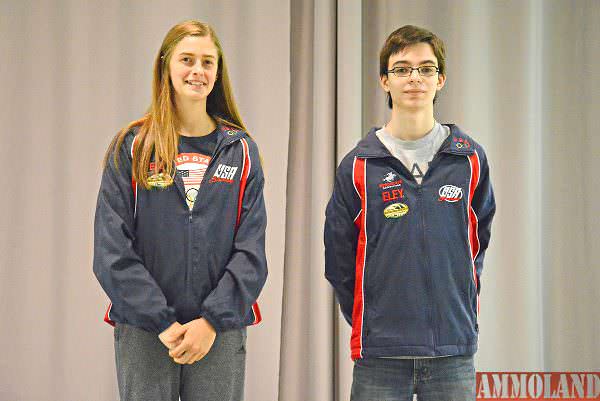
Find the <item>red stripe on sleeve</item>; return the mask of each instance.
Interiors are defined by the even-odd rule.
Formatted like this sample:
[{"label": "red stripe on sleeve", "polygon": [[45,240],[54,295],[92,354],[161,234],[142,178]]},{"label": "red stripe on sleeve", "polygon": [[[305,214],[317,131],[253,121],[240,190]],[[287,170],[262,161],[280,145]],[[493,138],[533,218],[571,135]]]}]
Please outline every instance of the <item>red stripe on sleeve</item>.
[{"label": "red stripe on sleeve", "polygon": [[256,325],[262,321],[262,318],[259,307],[257,302],[253,304],[252,309],[254,316],[255,317],[253,322],[252,325]]},{"label": "red stripe on sleeve", "polygon": [[113,326],[113,327],[115,326],[115,322],[110,319],[110,311],[112,307],[112,303],[109,303],[109,304],[105,313],[104,320],[107,323]]},{"label": "red stripe on sleeve", "polygon": [[133,140],[131,148],[132,168],[131,174],[132,178],[131,179],[131,183],[134,200],[134,218],[136,217],[137,211],[137,183],[134,178],[133,175],[133,163],[134,147],[137,139],[136,135]]},{"label": "red stripe on sleeve", "polygon": [[363,342],[364,293],[364,289],[363,282],[366,257],[366,246],[367,242],[366,225],[366,210],[367,206],[366,189],[366,160],[362,159],[356,158],[353,167],[353,177],[355,187],[361,199],[361,212],[355,222],[359,229],[359,234],[356,254],[355,273],[354,301],[352,319],[351,350],[351,356],[353,360],[362,358]]},{"label": "red stripe on sleeve", "polygon": [[238,203],[238,207],[236,223],[236,230],[239,225],[241,217],[243,199],[250,167],[250,162],[248,145],[245,139],[241,139],[243,150],[243,158],[242,175],[240,181],[240,185]]},{"label": "red stripe on sleeve", "polygon": [[479,251],[478,224],[478,220],[474,210],[471,205],[473,196],[479,182],[480,169],[479,160],[477,153],[475,153],[468,158],[471,166],[471,174],[469,194],[469,239],[471,246],[472,258],[474,261]]},{"label": "red stripe on sleeve", "polygon": [[[468,232],[468,236],[472,259],[473,279],[477,290],[478,288],[478,283],[475,263],[475,260],[479,252],[480,246],[478,235],[478,219],[472,205],[472,200],[480,178],[480,163],[477,151],[468,157],[471,169],[471,174],[469,188],[469,200],[468,215],[469,219]],[[479,295],[477,295],[477,313],[479,316]]]},{"label": "red stripe on sleeve", "polygon": [[[244,193],[246,188],[247,180],[251,166],[251,161],[249,155],[249,148],[246,140],[242,138],[241,140],[243,151],[243,158],[242,175],[240,179],[240,186],[238,202],[238,206],[236,222],[236,229],[239,227],[241,216]],[[252,307],[252,311],[254,315],[254,320],[252,325],[255,325],[261,322],[262,318],[259,307],[257,302],[255,302]]]}]

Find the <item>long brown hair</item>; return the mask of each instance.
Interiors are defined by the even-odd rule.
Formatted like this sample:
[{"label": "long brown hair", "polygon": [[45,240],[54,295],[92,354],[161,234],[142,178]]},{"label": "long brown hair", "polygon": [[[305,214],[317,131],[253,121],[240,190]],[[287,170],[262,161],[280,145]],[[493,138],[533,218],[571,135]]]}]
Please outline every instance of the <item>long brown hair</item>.
[{"label": "long brown hair", "polygon": [[227,68],[221,45],[212,27],[205,23],[195,20],[190,20],[179,23],[170,29],[163,41],[154,63],[152,102],[147,112],[141,119],[133,121],[121,130],[113,139],[104,157],[104,167],[112,153],[115,164],[118,168],[118,152],[128,132],[134,127],[139,126],[136,142],[133,152],[132,173],[135,180],[149,190],[148,176],[150,161],[154,155],[154,173],[161,173],[174,176],[174,163],[177,153],[179,123],[176,112],[174,89],[172,85],[169,73],[169,65],[174,49],[181,40],[188,36],[210,37],[218,51],[218,63],[217,78],[213,89],[207,97],[206,108],[207,113],[219,123],[246,131],[234,99]]}]

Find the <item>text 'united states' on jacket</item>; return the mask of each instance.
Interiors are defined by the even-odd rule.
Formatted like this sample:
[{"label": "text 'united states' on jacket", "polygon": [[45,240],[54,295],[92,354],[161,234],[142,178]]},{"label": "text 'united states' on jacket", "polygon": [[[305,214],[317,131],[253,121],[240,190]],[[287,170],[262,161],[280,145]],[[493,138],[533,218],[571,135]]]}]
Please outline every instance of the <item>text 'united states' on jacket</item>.
[{"label": "text 'united states' on jacket", "polygon": [[376,136],[374,129],[343,159],[338,168],[333,193],[326,210],[325,238],[326,260],[325,275],[332,285],[344,316],[352,326],[351,353],[353,359],[373,357],[473,355],[477,348],[480,280],[485,252],[490,239],[490,231],[495,205],[486,156],[481,146],[454,125],[449,125],[450,133],[429,165],[428,171],[419,185],[405,166],[389,152]]},{"label": "text 'united states' on jacket", "polygon": [[266,280],[267,272],[265,245],[266,214],[263,196],[264,177],[256,144],[246,133],[219,125],[216,149],[207,168],[192,209],[186,203],[184,184],[179,174],[175,175],[173,185],[148,190],[133,181],[131,172],[132,154],[137,127],[126,136],[120,151],[118,170],[111,156],[103,173],[96,209],[93,271],[112,302],[104,317],[107,322],[126,323],[159,334],[177,320],[182,324],[201,317],[207,319],[217,332],[259,323],[260,315],[256,300]]}]

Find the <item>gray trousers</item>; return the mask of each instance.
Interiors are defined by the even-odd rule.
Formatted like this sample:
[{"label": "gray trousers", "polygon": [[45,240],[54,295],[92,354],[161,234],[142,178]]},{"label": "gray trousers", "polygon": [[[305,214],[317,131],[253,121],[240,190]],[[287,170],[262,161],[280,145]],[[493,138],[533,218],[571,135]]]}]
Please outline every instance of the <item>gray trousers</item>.
[{"label": "gray trousers", "polygon": [[246,352],[245,348],[246,338],[246,329],[234,330],[218,333],[211,349],[205,357],[191,365],[181,365],[176,363],[169,357],[167,348],[161,343],[156,334],[142,330],[130,325],[117,323],[114,332],[115,353],[118,384],[121,401],[178,401],[179,397],[184,401],[241,401],[243,397]]}]

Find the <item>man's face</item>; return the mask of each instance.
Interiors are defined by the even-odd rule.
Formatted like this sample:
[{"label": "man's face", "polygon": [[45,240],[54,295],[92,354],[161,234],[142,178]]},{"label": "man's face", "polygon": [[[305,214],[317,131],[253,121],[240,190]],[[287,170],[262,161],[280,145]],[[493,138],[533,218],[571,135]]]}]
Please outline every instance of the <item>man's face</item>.
[{"label": "man's face", "polygon": [[[437,91],[443,87],[445,82],[445,76],[441,74],[436,73],[431,76],[423,76],[416,70],[412,70],[408,76],[398,76],[392,72],[380,77],[381,85],[385,91],[390,93],[394,109],[400,109],[416,111],[425,108],[433,106],[433,100]],[[425,66],[438,66],[438,62],[431,46],[427,43],[419,43],[407,47],[399,53],[391,55],[388,61],[388,71],[398,67],[402,67],[415,68]]]}]

